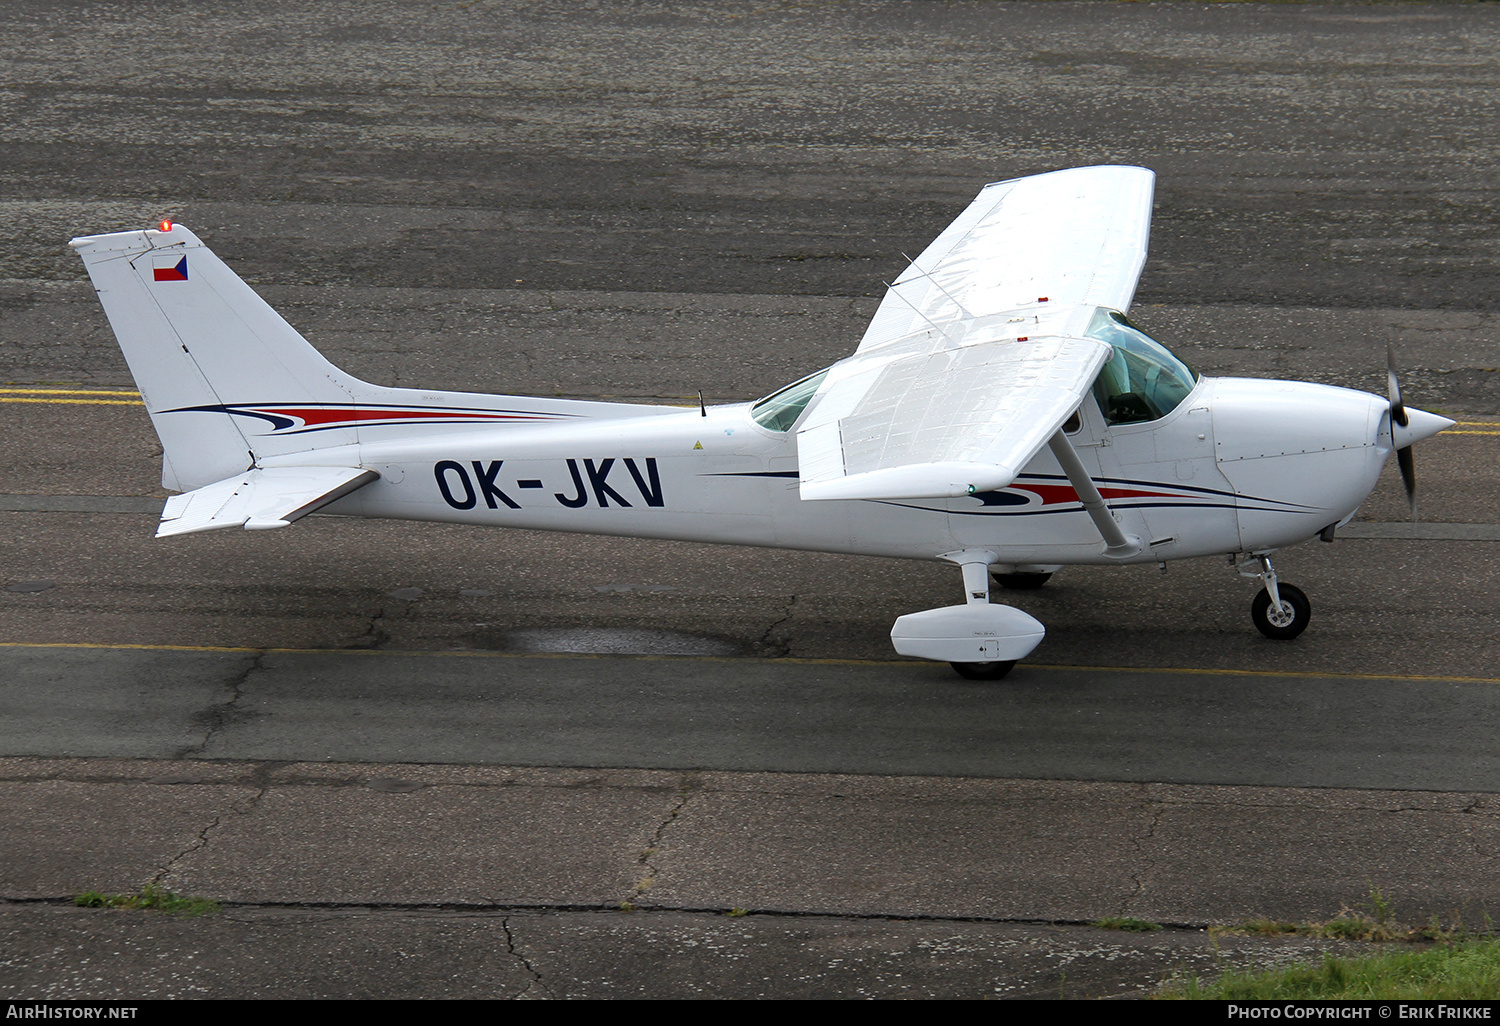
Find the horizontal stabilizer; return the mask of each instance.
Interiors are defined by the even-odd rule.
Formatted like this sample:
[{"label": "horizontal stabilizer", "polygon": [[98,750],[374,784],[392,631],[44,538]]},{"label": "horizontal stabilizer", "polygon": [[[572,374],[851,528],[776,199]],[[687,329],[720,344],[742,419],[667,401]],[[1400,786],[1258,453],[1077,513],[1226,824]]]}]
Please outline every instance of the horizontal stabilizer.
[{"label": "horizontal stabilizer", "polygon": [[162,537],[239,526],[252,530],[281,528],[379,478],[377,471],[343,467],[278,467],[252,469],[244,473],[168,499],[155,537]]}]

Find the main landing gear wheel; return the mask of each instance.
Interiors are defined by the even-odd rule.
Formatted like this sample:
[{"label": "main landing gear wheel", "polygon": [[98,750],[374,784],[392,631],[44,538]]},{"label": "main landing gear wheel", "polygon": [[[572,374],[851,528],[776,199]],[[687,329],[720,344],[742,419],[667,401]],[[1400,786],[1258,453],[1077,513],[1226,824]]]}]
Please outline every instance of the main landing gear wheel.
[{"label": "main landing gear wheel", "polygon": [[992,575],[994,581],[1002,587],[1011,590],[1033,590],[1041,588],[1053,575],[1049,572],[1024,572],[1020,573],[998,573]]},{"label": "main landing gear wheel", "polygon": [[1001,679],[1007,675],[1016,664],[1015,660],[1009,661],[983,662],[955,662],[949,663],[959,675],[970,680],[992,681]]},{"label": "main landing gear wheel", "polygon": [[1282,603],[1282,609],[1272,611],[1270,595],[1262,589],[1252,601],[1251,615],[1256,628],[1266,637],[1275,640],[1291,640],[1300,635],[1306,628],[1310,620],[1310,603],[1305,593],[1295,586],[1278,582],[1278,593]]}]

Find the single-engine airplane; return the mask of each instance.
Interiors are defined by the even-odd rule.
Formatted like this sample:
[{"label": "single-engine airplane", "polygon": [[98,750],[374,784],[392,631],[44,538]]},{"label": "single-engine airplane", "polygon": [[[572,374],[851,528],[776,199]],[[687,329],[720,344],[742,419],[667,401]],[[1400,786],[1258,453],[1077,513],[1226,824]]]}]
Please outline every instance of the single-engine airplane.
[{"label": "single-engine airplane", "polygon": [[183,226],[74,238],[162,443],[166,501],[157,537],[228,527],[279,529],[310,513],[478,524],[941,560],[961,567],[965,601],[899,617],[890,635],[899,654],[946,661],[969,679],[998,679],[1043,640],[1044,626],[1021,610],[990,601],[991,579],[1010,588],[1036,587],[1062,565],[1155,563],[1225,553],[1261,585],[1251,606],[1254,625],[1269,638],[1296,638],[1311,617],[1304,592],[1279,580],[1269,558],[1278,548],[1334,532],[1353,517],[1394,449],[1416,514],[1411,446],[1453,422],[1403,405],[1389,352],[1389,397],[1311,383],[1201,377],[1126,319],[1147,250],[1155,175],[1145,168],[1099,165],[993,183],[892,283],[854,354],[752,403],[687,408],[379,387],[338,370]]}]

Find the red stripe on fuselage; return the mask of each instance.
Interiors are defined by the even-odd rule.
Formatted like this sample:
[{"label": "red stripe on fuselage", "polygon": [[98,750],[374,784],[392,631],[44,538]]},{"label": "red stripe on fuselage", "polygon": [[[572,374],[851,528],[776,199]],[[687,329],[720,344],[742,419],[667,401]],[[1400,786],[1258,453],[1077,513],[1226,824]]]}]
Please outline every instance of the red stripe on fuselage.
[{"label": "red stripe on fuselage", "polygon": [[444,410],[422,411],[385,410],[370,408],[267,408],[263,412],[300,420],[304,426],[321,426],[340,423],[353,423],[376,420],[397,422],[408,421],[456,420],[520,420],[549,419],[544,416],[493,412]]},{"label": "red stripe on fuselage", "polygon": [[[1039,485],[1027,484],[1010,486],[1014,490],[1032,493],[1041,498],[1043,506],[1081,502],[1076,492],[1070,485]],[[1099,489],[1101,495],[1105,500],[1139,498],[1182,498],[1181,494],[1165,492],[1105,486]]]}]

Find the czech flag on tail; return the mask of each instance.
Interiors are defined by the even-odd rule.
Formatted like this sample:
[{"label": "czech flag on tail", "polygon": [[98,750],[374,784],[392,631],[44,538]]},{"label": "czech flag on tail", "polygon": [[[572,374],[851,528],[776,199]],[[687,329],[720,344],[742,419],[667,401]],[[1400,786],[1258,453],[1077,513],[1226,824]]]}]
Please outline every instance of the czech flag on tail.
[{"label": "czech flag on tail", "polygon": [[187,259],[185,255],[174,263],[170,262],[170,258],[154,258],[154,280],[158,282],[167,281],[188,281]]}]

